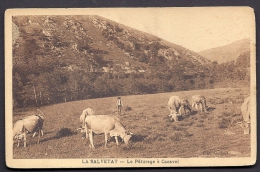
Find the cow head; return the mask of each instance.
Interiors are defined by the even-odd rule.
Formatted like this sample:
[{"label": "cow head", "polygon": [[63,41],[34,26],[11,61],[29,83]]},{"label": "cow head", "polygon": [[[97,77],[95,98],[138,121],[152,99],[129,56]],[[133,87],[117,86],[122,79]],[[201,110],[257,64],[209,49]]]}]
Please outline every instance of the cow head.
[{"label": "cow head", "polygon": [[79,129],[81,134],[82,132],[82,139],[85,139],[86,137],[86,132],[85,128],[81,128],[81,127],[76,130],[78,131]]},{"label": "cow head", "polygon": [[24,134],[18,134],[13,137],[14,141],[15,139],[18,140],[22,140],[24,138]]},{"label": "cow head", "polygon": [[249,134],[250,132],[250,122],[242,121],[243,122],[238,122],[238,123],[242,128],[244,132],[244,134]]},{"label": "cow head", "polygon": [[172,118],[170,119],[172,123],[174,120],[175,122],[178,121],[178,117],[181,116],[181,115],[175,112],[172,113],[168,116]]},{"label": "cow head", "polygon": [[130,131],[125,131],[125,136],[123,138],[124,141],[126,145],[127,145],[130,139],[133,134],[134,133],[128,132]]}]

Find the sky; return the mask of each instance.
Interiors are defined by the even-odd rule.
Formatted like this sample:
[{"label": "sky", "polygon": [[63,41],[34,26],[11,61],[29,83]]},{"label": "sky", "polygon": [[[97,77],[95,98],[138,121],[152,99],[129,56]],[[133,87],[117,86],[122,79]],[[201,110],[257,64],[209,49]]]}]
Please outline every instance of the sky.
[{"label": "sky", "polygon": [[201,8],[197,7],[195,8],[136,8],[98,9],[88,10],[87,13],[91,14],[95,14],[112,20],[139,30],[152,34],[170,42],[180,45],[193,51],[198,52],[212,48],[226,45],[235,41],[247,38],[255,38],[254,32],[254,14],[252,9],[248,7],[205,7]]}]

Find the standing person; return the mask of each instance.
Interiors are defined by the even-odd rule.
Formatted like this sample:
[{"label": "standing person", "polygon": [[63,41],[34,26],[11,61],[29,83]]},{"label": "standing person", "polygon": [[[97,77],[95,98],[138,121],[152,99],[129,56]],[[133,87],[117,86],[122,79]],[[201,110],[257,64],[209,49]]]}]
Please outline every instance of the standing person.
[{"label": "standing person", "polygon": [[116,105],[118,110],[118,114],[121,115],[121,110],[123,106],[123,103],[120,96],[119,98],[118,96]]}]

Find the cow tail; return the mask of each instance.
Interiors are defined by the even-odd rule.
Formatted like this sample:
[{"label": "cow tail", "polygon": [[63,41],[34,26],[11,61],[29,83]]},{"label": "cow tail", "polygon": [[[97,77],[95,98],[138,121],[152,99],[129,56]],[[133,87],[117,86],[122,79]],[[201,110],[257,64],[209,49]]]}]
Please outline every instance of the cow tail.
[{"label": "cow tail", "polygon": [[118,117],[114,116],[115,120],[120,121],[120,119]]},{"label": "cow tail", "polygon": [[204,110],[207,111],[207,107],[206,98],[204,96]]},{"label": "cow tail", "polygon": [[45,115],[40,109],[36,109],[40,112],[41,112],[41,113],[44,117]]}]

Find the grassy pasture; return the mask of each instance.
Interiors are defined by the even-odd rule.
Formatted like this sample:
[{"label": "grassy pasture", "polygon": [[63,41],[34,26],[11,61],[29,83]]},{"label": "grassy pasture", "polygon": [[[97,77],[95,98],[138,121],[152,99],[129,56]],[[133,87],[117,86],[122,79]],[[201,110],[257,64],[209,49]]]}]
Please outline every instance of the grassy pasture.
[{"label": "grassy pasture", "polygon": [[[241,157],[250,156],[250,135],[244,135],[242,130],[236,123],[242,120],[240,109],[242,103],[249,94],[249,88],[223,88],[221,89],[197,90],[157,94],[122,96],[124,107],[121,117],[117,115],[116,108],[116,97],[93,99],[63,103],[40,108],[46,115],[44,126],[44,135],[41,140],[41,144],[37,145],[37,138],[30,138],[30,142],[26,148],[21,146],[17,149],[15,141],[13,148],[14,158],[24,159],[67,158],[150,158],[154,157],[159,158],[163,158],[178,157],[182,158],[195,157]],[[83,110],[89,107],[94,109],[97,114],[114,114],[119,117],[122,122],[128,130],[134,133],[130,146],[126,146],[121,141],[118,147],[112,137],[108,143],[108,149],[104,149],[104,135],[94,135],[95,150],[90,149],[86,140],[81,139],[81,134],[75,130],[80,126],[79,117]],[[190,97],[195,94],[200,94],[206,97],[209,110],[208,114],[194,111],[192,114],[186,116],[179,122],[170,122],[169,111],[166,105],[170,96],[175,95],[186,98],[191,102]],[[13,120],[15,121],[25,116],[35,114],[36,108],[31,109],[18,109],[14,110]]]}]

